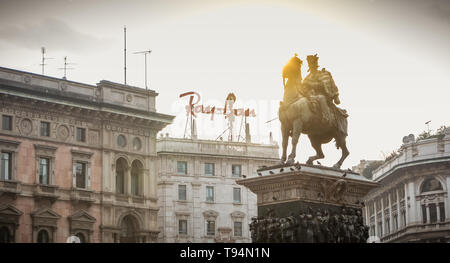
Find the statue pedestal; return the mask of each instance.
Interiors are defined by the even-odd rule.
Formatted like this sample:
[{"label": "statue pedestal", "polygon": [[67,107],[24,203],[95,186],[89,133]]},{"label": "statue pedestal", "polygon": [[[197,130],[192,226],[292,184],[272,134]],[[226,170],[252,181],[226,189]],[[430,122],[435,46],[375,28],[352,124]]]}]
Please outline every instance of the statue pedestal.
[{"label": "statue pedestal", "polygon": [[[269,218],[277,218],[277,220],[291,216],[296,218],[296,224],[299,224],[299,215],[305,215],[312,214],[313,220],[316,220],[317,212],[327,215],[327,220],[335,215],[341,218],[344,225],[353,225],[356,227],[356,220],[362,221],[362,199],[371,189],[376,188],[378,184],[354,172],[341,170],[320,166],[297,164],[292,166],[274,166],[262,168],[257,171],[259,176],[240,180],[237,183],[245,186],[253,192],[257,194],[258,217],[260,221]],[[345,217],[342,213],[343,206],[346,210]],[[354,222],[347,223],[347,214],[349,220]],[[319,214],[319,221],[323,219]],[[355,216],[360,213],[359,217]]]}]

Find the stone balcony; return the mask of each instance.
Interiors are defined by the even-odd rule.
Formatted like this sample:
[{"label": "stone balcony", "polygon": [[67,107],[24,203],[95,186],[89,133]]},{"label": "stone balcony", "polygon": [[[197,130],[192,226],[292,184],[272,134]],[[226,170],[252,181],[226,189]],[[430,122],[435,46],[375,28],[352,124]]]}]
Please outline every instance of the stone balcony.
[{"label": "stone balcony", "polygon": [[90,190],[77,188],[73,188],[71,191],[70,195],[70,199],[75,202],[83,202],[89,204],[89,205],[95,202],[95,199],[94,192]]},{"label": "stone balcony", "polygon": [[57,190],[59,189],[59,187],[54,185],[50,185],[36,184],[35,187],[33,195],[36,198],[48,199],[52,202],[56,201],[59,197],[59,194]]},{"label": "stone balcony", "polygon": [[410,236],[433,235],[433,233],[438,233],[443,231],[448,232],[450,231],[450,221],[446,220],[448,221],[442,222],[429,223],[421,224],[412,224],[405,227],[401,228],[397,231],[384,236],[381,238],[381,242],[385,243],[392,242],[402,242],[403,239]]},{"label": "stone balcony", "polygon": [[7,180],[0,180],[0,193],[3,194],[11,194],[15,196],[21,193],[21,183],[17,181]]}]

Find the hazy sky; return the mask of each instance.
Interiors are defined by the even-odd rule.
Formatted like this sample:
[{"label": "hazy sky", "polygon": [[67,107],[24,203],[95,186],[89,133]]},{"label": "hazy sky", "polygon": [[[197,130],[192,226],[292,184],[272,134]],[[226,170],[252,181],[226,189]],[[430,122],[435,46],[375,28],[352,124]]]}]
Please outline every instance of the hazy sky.
[{"label": "hazy sky", "polygon": [[[435,129],[442,125],[449,125],[450,99],[450,0],[400,0],[396,1],[380,0],[365,1],[343,0],[214,1],[121,1],[115,0],[79,1],[42,1],[0,0],[0,66],[40,73],[41,46],[45,46],[49,57],[46,75],[62,77],[63,56],[67,56],[69,61],[77,63],[74,70],[68,71],[68,79],[93,84],[103,79],[123,83],[123,26],[127,27],[128,84],[144,87],[144,57],[133,52],[152,49],[149,59],[149,86],[160,94],[157,98],[157,111],[178,116],[174,124],[163,131],[177,137],[183,136],[185,120],[184,107],[188,99],[179,100],[178,94],[188,91],[198,91],[202,96],[201,104],[223,106],[227,92],[234,92],[238,97],[237,106],[254,107],[258,116],[250,120],[253,141],[267,143],[269,132],[273,131],[275,140],[280,142],[279,121],[265,122],[277,116],[278,105],[283,95],[281,68],[296,51],[306,64],[306,55],[318,53],[320,65],[331,72],[340,90],[341,104],[350,113],[348,142],[350,155],[342,167],[350,167],[358,163],[360,159],[379,159],[401,146],[402,137],[410,133],[417,134],[426,129],[425,121],[432,120],[430,128]],[[227,127],[222,115],[211,122],[208,116],[198,118],[199,137],[214,139]],[[306,136],[302,136],[298,149],[298,160],[304,162],[313,151]],[[331,143],[323,148],[326,156],[322,164],[333,165],[341,155]],[[235,125],[240,126],[240,118]]]}]

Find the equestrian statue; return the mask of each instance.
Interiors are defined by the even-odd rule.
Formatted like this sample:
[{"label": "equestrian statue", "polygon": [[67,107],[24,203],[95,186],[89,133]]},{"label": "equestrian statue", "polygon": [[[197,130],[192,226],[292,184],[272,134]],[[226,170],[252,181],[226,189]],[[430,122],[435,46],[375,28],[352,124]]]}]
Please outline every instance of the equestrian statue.
[{"label": "equestrian statue", "polygon": [[[316,151],[316,155],[309,157],[306,163],[312,165],[314,160],[325,158],[322,149],[322,145],[335,139],[336,147],[342,151],[342,155],[340,159],[333,167],[340,168],[344,160],[349,154],[346,144],[347,130],[347,119],[348,115],[346,111],[337,107],[336,104],[340,104],[338,89],[331,75],[331,73],[324,69],[319,70],[318,59],[317,54],[307,56],[308,70],[309,74],[302,80],[301,68],[302,62],[296,53],[283,68],[282,75],[283,79],[284,93],[283,100],[280,104],[278,116],[281,123],[282,141],[282,151],[281,164],[291,165],[295,163],[296,151],[297,144],[301,133],[308,135],[310,141],[312,146]],[[292,138],[292,151],[287,158],[287,149],[289,136]]]}]

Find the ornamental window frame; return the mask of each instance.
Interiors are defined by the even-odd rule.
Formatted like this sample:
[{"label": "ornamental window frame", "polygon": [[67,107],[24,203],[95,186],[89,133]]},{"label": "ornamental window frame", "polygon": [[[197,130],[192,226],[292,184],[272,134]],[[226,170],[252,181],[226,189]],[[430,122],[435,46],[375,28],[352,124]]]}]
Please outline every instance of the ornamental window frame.
[{"label": "ornamental window frame", "polygon": [[[36,175],[36,179],[35,177],[36,184],[41,185],[55,185],[55,175],[54,173],[55,159],[57,147],[52,146],[48,145],[38,144],[34,144],[35,153]],[[48,169],[48,184],[42,184],[40,180],[40,172],[41,174],[40,167],[40,161],[44,158],[49,160]]]},{"label": "ornamental window frame", "polygon": [[[215,237],[215,236],[217,233],[216,229],[217,227],[217,218],[219,214],[218,212],[212,210],[208,210],[203,212],[204,219],[205,225],[205,236],[208,237]],[[214,232],[215,233],[211,234],[213,232],[208,232],[208,224],[209,222],[213,222],[214,226]]]},{"label": "ornamental window frame", "polygon": [[[79,150],[73,150],[72,148],[71,152],[72,156],[72,189],[92,190],[91,189],[91,169],[92,159],[93,153]],[[84,164],[85,166],[85,187],[83,188],[77,187],[77,172],[76,168],[78,163]]]},{"label": "ornamental window frame", "polygon": [[[185,184],[179,184],[177,189],[178,193],[178,201],[187,201],[187,185]],[[184,192],[184,198],[179,198],[182,197],[183,197],[182,192],[183,194],[183,190]],[[184,188],[184,191],[183,189],[181,188]]]},{"label": "ornamental window frame", "polygon": [[[233,187],[233,204],[242,204],[242,191],[240,187]],[[237,195],[239,200],[236,199]],[[238,195],[235,194],[238,193]]]},{"label": "ornamental window frame", "polygon": [[45,209],[38,210],[31,213],[30,215],[32,219],[32,238],[34,243],[38,242],[39,233],[43,230],[47,232],[49,238],[48,243],[53,243],[58,242],[56,238],[58,227],[58,221],[62,217],[50,208],[43,208]]},{"label": "ornamental window frame", "polygon": [[[204,175],[207,176],[215,176],[215,163],[211,162],[205,162],[204,165]],[[210,166],[211,170],[212,171],[208,171],[207,167]],[[213,173],[208,173],[208,172],[212,172]]]},{"label": "ornamental window frame", "polygon": [[[243,168],[242,164],[232,164],[231,167],[231,174],[233,178],[241,178],[242,176],[242,166]],[[237,167],[239,167],[239,174],[235,173]]]},{"label": "ornamental window frame", "polygon": [[[230,214],[232,223],[233,223],[233,228],[232,235],[234,239],[244,238],[244,230],[245,225],[244,223],[245,213],[240,211],[235,211]],[[235,223],[241,223],[241,235],[235,235]]]},{"label": "ornamental window frame", "polygon": [[68,217],[70,228],[70,235],[78,236],[80,233],[85,239],[85,243],[89,243],[92,242],[92,238],[94,230],[94,225],[96,221],[96,218],[88,213],[87,211],[83,210],[79,210],[74,213]]},{"label": "ornamental window frame", "polygon": [[[193,230],[191,229],[190,218],[191,214],[188,212],[175,212],[177,228],[176,232],[178,237],[188,237]],[[180,233],[180,221],[183,221],[181,220],[186,221],[186,233]]]},{"label": "ornamental window frame", "polygon": [[[3,131],[12,132],[14,130],[13,126],[14,120],[14,116],[5,114],[2,114],[2,118],[1,129]],[[5,119],[9,119],[8,122],[8,126],[10,127],[6,128],[4,127],[5,121]]]},{"label": "ornamental window frame", "polygon": [[[17,141],[8,140],[4,139],[0,139],[0,154],[4,152],[10,154],[11,159],[9,163],[10,163],[10,178],[6,179],[0,178],[0,180],[5,181],[18,181],[17,178],[17,172],[16,174],[17,168],[17,155],[19,146],[21,142]],[[0,167],[1,170],[4,167]],[[0,166],[2,166],[1,162]]]}]

